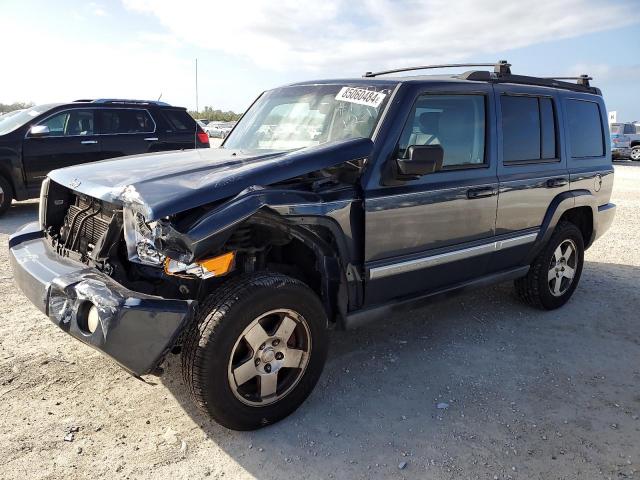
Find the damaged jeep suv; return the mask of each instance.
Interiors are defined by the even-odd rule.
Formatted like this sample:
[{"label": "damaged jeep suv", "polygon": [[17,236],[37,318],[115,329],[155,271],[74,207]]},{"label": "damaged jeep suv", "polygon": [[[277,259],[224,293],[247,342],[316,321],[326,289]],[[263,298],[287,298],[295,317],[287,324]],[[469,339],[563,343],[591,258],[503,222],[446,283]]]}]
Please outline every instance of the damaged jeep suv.
[{"label": "damaged jeep suv", "polygon": [[453,75],[400,77],[368,72],[363,78],[299,83],[265,92],[252,105],[219,149],[156,153],[76,166],[51,172],[41,188],[39,222],[27,225],[10,238],[11,261],[16,282],[31,301],[65,332],[108,355],[135,376],[159,372],[166,354],[180,352],[185,382],[195,403],[221,424],[234,429],[253,429],[272,423],[293,412],[311,392],[320,375],[327,355],[328,329],[350,328],[470,287],[511,280],[525,303],[550,310],[565,304],[579,284],[585,250],[611,225],[616,207],[609,203],[613,180],[606,110],[600,91],[581,76],[577,83],[515,75],[504,60],[492,68]]}]

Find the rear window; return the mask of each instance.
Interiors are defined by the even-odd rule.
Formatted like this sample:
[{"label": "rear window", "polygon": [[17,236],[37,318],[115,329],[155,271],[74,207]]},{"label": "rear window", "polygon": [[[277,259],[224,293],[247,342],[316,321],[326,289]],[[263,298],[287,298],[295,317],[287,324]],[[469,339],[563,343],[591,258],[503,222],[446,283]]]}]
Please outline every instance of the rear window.
[{"label": "rear window", "polygon": [[551,98],[543,97],[517,96],[501,96],[503,143],[503,159],[505,163],[514,162],[548,160],[557,158],[556,145],[556,126],[553,102]]},{"label": "rear window", "polygon": [[182,132],[187,131],[191,132],[195,131],[196,125],[195,121],[186,111],[182,110],[163,110],[162,112],[169,125],[173,131],[177,131]]},{"label": "rear window", "polygon": [[579,100],[567,100],[568,130],[571,148],[571,156],[575,158],[603,156],[605,154],[603,136],[603,128],[599,106],[595,102]]},{"label": "rear window", "polygon": [[149,114],[146,110],[128,109],[105,109],[99,111],[99,123],[100,133],[105,134],[119,134],[142,133],[151,133],[155,131],[155,125]]}]

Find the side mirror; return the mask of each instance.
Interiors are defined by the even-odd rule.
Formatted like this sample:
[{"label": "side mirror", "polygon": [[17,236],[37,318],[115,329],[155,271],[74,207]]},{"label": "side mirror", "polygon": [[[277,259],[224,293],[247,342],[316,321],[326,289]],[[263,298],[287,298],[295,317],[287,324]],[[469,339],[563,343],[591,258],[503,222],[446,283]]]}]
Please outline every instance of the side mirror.
[{"label": "side mirror", "polygon": [[40,137],[49,135],[50,131],[48,126],[44,125],[36,125],[31,127],[29,131],[29,135],[32,137]]},{"label": "side mirror", "polygon": [[396,177],[401,180],[412,180],[424,175],[436,172],[442,168],[444,152],[440,145],[428,145],[418,146],[414,145],[407,148],[407,158],[402,158],[396,159]]}]

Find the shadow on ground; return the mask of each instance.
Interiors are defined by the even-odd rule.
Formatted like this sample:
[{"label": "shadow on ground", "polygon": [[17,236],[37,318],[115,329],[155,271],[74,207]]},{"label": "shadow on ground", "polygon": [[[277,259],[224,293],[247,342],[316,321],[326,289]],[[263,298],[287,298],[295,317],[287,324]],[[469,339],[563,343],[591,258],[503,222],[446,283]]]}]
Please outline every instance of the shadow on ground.
[{"label": "shadow on ground", "polygon": [[[254,432],[230,432],[211,421],[192,404],[181,381],[178,356],[170,358],[166,374],[160,379],[209,438],[221,446],[236,462],[257,478],[277,478],[282,468],[296,477],[367,478],[371,476],[437,471],[445,478],[469,475],[492,478],[518,472],[526,478],[528,471],[537,478],[558,477],[564,472],[587,477],[611,470],[610,458],[638,453],[639,423],[630,419],[640,411],[640,396],[632,397],[640,377],[640,293],[640,267],[587,262],[580,286],[567,306],[553,312],[536,311],[518,302],[509,283],[491,287],[442,302],[353,331],[333,333],[328,363],[314,393],[296,413],[279,423]],[[436,408],[439,402],[449,404],[444,410]]]},{"label": "shadow on ground", "polygon": [[11,235],[24,224],[34,221],[37,221],[39,201],[28,201],[26,202],[14,202],[9,209],[0,219],[0,234],[6,234]]}]

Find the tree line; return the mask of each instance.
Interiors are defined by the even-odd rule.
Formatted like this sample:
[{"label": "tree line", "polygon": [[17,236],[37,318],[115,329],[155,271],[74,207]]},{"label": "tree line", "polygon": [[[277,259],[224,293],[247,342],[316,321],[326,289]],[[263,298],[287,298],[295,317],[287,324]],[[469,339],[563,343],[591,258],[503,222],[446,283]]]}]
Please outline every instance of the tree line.
[{"label": "tree line", "polygon": [[34,103],[30,102],[14,102],[16,103],[8,104],[0,103],[0,114],[2,114],[10,112],[16,110],[29,108],[34,106]]},{"label": "tree line", "polygon": [[193,118],[198,119],[205,119],[209,121],[226,121],[224,122],[236,121],[240,118],[242,114],[236,113],[232,111],[223,111],[218,109],[214,109],[209,106],[205,106],[203,111],[189,111],[189,113]]}]

